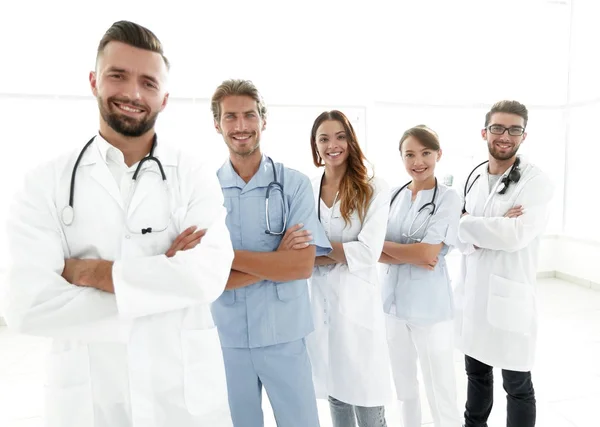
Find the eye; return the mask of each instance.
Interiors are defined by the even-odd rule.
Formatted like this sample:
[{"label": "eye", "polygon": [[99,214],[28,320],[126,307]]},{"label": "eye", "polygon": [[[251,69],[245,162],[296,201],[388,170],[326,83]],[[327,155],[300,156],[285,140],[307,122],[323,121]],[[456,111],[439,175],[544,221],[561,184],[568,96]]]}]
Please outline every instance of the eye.
[{"label": "eye", "polygon": [[256,114],[252,112],[249,113],[248,114],[247,112],[246,117],[251,118],[255,118],[256,116]]},{"label": "eye", "polygon": [[413,157],[413,154],[412,153],[408,153],[404,155],[406,156],[405,157],[409,158]]},{"label": "eye", "polygon": [[117,79],[121,79],[122,77],[122,75],[117,73],[112,73],[107,76],[110,78]]},{"label": "eye", "polygon": [[344,134],[342,134],[338,136],[339,141],[340,140],[344,140],[346,139],[346,135]]},{"label": "eye", "polygon": [[430,151],[426,151],[424,152],[423,153],[424,156],[428,156],[432,153]]},{"label": "eye", "polygon": [[151,82],[146,82],[146,87],[150,88],[151,89],[157,89],[158,87],[157,85]]},{"label": "eye", "polygon": [[319,140],[320,143],[324,143],[327,142],[328,139],[324,137],[321,137]]}]

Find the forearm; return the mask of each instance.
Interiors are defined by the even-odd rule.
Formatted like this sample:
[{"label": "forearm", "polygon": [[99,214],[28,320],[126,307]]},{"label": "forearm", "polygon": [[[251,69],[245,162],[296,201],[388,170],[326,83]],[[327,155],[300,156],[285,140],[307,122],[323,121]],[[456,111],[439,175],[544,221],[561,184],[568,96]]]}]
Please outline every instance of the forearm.
[{"label": "forearm", "polygon": [[315,258],[316,248],[312,245],[304,249],[276,251],[272,252],[257,252],[241,250],[236,250],[233,262],[232,269],[252,275],[264,280],[268,280],[282,282],[309,278],[311,276]]},{"label": "forearm", "polygon": [[390,241],[385,241],[384,244],[382,254],[384,254],[400,263],[409,264],[417,264],[421,263],[423,258],[422,249],[417,243],[411,244],[402,244]]},{"label": "forearm", "polygon": [[337,264],[338,262],[331,258],[327,256],[319,256],[315,258],[315,264],[316,266],[321,265],[328,265]]},{"label": "forearm", "polygon": [[94,288],[105,292],[114,293],[114,285],[112,275],[113,262],[105,260],[74,260],[77,261],[84,261],[82,268],[77,277],[73,279],[72,284],[79,286]]},{"label": "forearm", "polygon": [[326,256],[333,260],[337,263],[346,264],[347,262],[344,249],[343,247],[343,243],[339,242],[331,242],[331,243],[333,250]]},{"label": "forearm", "polygon": [[239,271],[235,270],[231,270],[225,290],[232,290],[244,287],[261,281],[261,278]]},{"label": "forearm", "polygon": [[401,261],[386,254],[387,253],[382,252],[382,253],[379,260],[380,263],[397,265],[398,264],[403,264],[405,263]]},{"label": "forearm", "polygon": [[401,244],[389,241],[385,241],[384,244],[383,253],[395,259],[400,263],[404,263],[418,265],[428,264],[437,257],[443,246],[443,243],[435,244],[422,243],[406,244]]}]

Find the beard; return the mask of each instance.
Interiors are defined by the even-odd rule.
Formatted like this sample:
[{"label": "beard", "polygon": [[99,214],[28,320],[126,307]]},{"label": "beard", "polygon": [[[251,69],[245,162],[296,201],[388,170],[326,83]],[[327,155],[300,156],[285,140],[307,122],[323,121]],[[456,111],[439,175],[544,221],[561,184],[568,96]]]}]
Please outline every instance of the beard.
[{"label": "beard", "polygon": [[226,143],[228,147],[232,152],[241,157],[248,157],[252,155],[260,146],[260,139],[256,132],[252,132],[251,136],[255,136],[256,142],[254,145],[245,147],[246,148],[241,148],[235,144],[233,136],[239,133],[228,135],[226,139]]},{"label": "beard", "polygon": [[515,144],[513,148],[506,152],[501,152],[495,145],[496,141],[488,142],[488,149],[491,156],[495,159],[501,161],[509,160],[517,154],[519,148],[519,144]]},{"label": "beard", "polygon": [[144,134],[148,131],[153,128],[157,119],[158,113],[147,113],[145,117],[138,119],[126,116],[120,113],[117,107],[113,105],[113,102],[123,102],[142,109],[147,112],[149,108],[142,104],[137,102],[131,102],[127,100],[121,100],[114,97],[108,98],[107,102],[104,102],[103,98],[99,97],[97,99],[101,116],[106,123],[116,132],[127,137],[138,137]]}]

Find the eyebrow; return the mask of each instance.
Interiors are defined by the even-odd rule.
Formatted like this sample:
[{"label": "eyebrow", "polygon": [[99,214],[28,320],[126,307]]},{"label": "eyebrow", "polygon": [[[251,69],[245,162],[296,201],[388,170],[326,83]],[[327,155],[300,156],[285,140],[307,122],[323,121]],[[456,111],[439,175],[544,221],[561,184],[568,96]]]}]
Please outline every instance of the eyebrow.
[{"label": "eyebrow", "polygon": [[[334,134],[336,135],[338,135],[344,133],[346,132],[343,130],[341,131],[339,131]],[[325,133],[321,133],[321,134],[318,135],[320,136],[327,136],[329,135]]]},{"label": "eyebrow", "polygon": [[[126,69],[112,66],[106,70],[107,73],[111,72],[115,72],[120,73],[129,74],[129,73]],[[150,75],[146,74],[142,74],[142,77],[153,82],[154,83],[158,85],[159,83],[158,79]]]},{"label": "eyebrow", "polygon": [[[254,113],[258,115],[258,112],[255,110],[248,110],[240,113],[243,114]],[[225,111],[224,110],[223,115],[230,114],[234,114],[232,115],[238,114],[237,112],[229,111]]]}]

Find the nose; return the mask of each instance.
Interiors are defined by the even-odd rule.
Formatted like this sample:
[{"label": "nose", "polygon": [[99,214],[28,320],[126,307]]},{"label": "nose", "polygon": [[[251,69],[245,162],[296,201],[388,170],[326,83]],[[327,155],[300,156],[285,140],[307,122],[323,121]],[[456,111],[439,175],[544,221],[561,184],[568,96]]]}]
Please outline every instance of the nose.
[{"label": "nose", "polygon": [[247,123],[245,117],[242,115],[241,115],[237,117],[235,124],[235,130],[238,131],[243,131],[247,129]]},{"label": "nose", "polygon": [[123,94],[131,100],[139,100],[142,98],[141,94],[141,90],[140,83],[135,79],[129,79],[126,85],[125,86],[126,93]]}]

